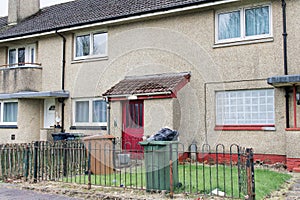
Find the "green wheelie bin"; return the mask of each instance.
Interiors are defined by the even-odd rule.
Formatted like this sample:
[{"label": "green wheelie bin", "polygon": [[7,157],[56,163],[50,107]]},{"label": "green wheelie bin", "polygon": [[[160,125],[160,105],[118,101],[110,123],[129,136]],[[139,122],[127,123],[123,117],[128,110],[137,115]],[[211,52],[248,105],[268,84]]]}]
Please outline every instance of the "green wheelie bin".
[{"label": "green wheelie bin", "polygon": [[165,190],[170,191],[170,186],[176,186],[178,183],[178,141],[143,141],[138,143],[144,147],[144,156],[146,175],[146,191],[161,190]]}]

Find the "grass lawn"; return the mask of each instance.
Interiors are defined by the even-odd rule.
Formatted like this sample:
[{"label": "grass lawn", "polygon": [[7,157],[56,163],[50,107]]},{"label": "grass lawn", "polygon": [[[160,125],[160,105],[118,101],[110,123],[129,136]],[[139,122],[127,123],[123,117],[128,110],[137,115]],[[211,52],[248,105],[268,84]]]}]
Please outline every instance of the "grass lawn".
[{"label": "grass lawn", "polygon": [[280,189],[280,186],[285,183],[285,182],[291,178],[291,175],[285,173],[281,173],[264,169],[255,169],[255,182],[256,194],[256,198],[257,200],[261,199],[272,192],[277,190]]},{"label": "grass lawn", "polygon": [[[208,194],[213,190],[217,188],[221,191],[226,193],[226,196],[230,196],[243,198],[247,191],[246,184],[241,184],[240,189],[238,183],[238,171],[237,167],[233,167],[232,169],[228,166],[219,165],[218,167],[214,166],[205,166],[193,164],[189,165],[178,165],[178,181],[182,187],[175,187],[175,193],[189,193]],[[125,168],[112,174],[106,175],[91,175],[91,185],[97,185],[119,187],[124,187],[140,189],[146,189],[146,177],[144,168],[140,166],[129,168]],[[285,173],[281,173],[269,170],[257,168],[255,171],[255,180],[256,198],[257,200],[262,199],[273,191],[278,190],[285,181],[291,178],[291,176]],[[83,176],[74,176],[70,178],[64,178],[63,181],[68,182],[74,182],[84,184],[88,184],[88,175]],[[159,180],[159,182],[167,182],[169,185],[169,175],[167,172],[169,168],[166,168],[166,175],[162,169],[160,174],[154,172],[153,176],[155,176],[154,180]],[[241,182],[246,183],[246,175],[242,170],[242,175],[240,178]],[[176,182],[176,176],[173,180]],[[153,185],[148,183],[151,187]]]}]

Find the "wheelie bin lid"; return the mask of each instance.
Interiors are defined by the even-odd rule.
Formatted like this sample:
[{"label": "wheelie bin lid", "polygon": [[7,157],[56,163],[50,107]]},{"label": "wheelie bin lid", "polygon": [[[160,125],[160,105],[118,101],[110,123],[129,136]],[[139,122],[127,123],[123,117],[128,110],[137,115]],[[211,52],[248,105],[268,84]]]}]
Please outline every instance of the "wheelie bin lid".
[{"label": "wheelie bin lid", "polygon": [[180,142],[177,141],[142,141],[138,143],[142,146],[165,146],[169,144],[175,144]]}]

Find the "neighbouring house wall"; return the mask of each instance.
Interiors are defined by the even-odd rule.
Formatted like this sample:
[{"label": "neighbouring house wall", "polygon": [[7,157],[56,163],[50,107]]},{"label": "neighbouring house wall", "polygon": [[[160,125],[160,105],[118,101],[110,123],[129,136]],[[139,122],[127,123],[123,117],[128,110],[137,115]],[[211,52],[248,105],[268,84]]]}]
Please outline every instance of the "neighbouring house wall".
[{"label": "neighbouring house wall", "polygon": [[42,91],[58,91],[62,89],[62,39],[56,36],[49,36],[46,38],[42,38],[44,39],[39,40],[38,52],[39,62],[41,62],[43,70],[42,77]]},{"label": "neighbouring house wall", "polygon": [[43,109],[43,102],[42,100],[34,99],[19,99],[18,102],[19,102],[18,119],[18,128],[19,132],[16,136],[16,140],[18,140],[18,142],[28,142],[35,141],[39,140],[40,136],[40,130],[41,126],[40,119],[42,118],[40,110]]},{"label": "neighbouring house wall", "polygon": [[7,49],[5,46],[3,47],[0,46],[0,66],[3,65],[8,64],[6,63],[7,59],[7,55],[6,57],[7,53],[6,55]]},{"label": "neighbouring house wall", "polygon": [[12,69],[6,68],[0,69],[0,93],[15,93],[25,91],[40,91],[41,89],[42,68],[38,67],[19,67],[17,68]]},{"label": "neighbouring house wall", "polygon": [[[42,116],[41,115],[40,109],[42,108],[42,104],[41,100],[27,99],[19,99],[18,102],[18,124],[16,129],[0,129],[0,139],[1,143],[30,143],[30,142],[39,140],[40,136],[40,120]],[[11,135],[15,135],[15,140],[11,140]]]}]

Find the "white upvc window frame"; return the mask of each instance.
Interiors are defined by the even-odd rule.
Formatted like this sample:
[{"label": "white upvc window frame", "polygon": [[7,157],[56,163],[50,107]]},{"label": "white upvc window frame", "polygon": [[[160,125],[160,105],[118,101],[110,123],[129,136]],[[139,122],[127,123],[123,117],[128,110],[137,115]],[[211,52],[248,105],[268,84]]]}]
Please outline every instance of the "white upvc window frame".
[{"label": "white upvc window frame", "polygon": [[[231,43],[243,41],[247,41],[263,39],[269,38],[273,37],[273,29],[272,8],[271,3],[265,3],[261,4],[256,4],[256,5],[240,7],[235,9],[227,10],[229,9],[224,10],[220,10],[215,13],[215,43],[218,44],[227,43]],[[262,7],[268,7],[269,9],[269,33],[267,34],[256,35],[250,36],[246,36],[246,10],[251,9],[259,8]],[[240,14],[240,37],[224,39],[219,39],[219,15],[234,12],[239,10]]]},{"label": "white upvc window frame", "polygon": [[[108,35],[107,31],[105,31],[101,30],[103,31],[98,31],[82,32],[75,34],[74,37],[73,41],[74,49],[73,47],[74,51],[73,56],[74,60],[82,60],[87,59],[100,58],[107,57],[108,53]],[[90,46],[89,51],[89,55],[77,56],[77,37],[84,36],[85,36],[88,35],[90,40],[89,41]],[[106,39],[105,46],[105,52],[102,54],[94,54],[94,38],[93,36],[97,34],[102,34],[104,35]]]},{"label": "white upvc window frame", "polygon": [[[74,98],[72,101],[72,108],[73,112],[72,117],[73,126],[99,126],[106,127],[107,125],[107,120],[106,118],[106,122],[93,122],[93,102],[96,101],[101,101],[105,102],[103,98]],[[88,117],[89,118],[88,122],[76,122],[76,103],[78,102],[89,102],[89,106]],[[106,113],[107,115],[107,111],[106,109]]]},{"label": "white upvc window frame", "polygon": [[[25,67],[32,66],[36,65],[36,57],[37,51],[36,44],[27,44],[29,45],[24,45],[12,46],[8,48],[7,53],[7,61],[8,67]],[[22,49],[20,48],[25,48],[25,64],[23,64],[18,62],[18,49]],[[16,59],[16,62],[14,63],[10,63],[10,52],[11,50],[15,50],[16,51],[15,55]],[[33,49],[33,53],[32,51]]]},{"label": "white upvc window frame", "polygon": [[14,122],[4,122],[4,104],[7,103],[17,103],[17,110],[18,108],[18,100],[0,100],[0,110],[1,108],[0,115],[0,125],[17,125],[18,117],[18,110],[17,112],[16,121]]},{"label": "white upvc window frame", "polygon": [[[215,97],[216,115],[216,126],[250,126],[259,125],[263,126],[268,125],[275,125],[275,104],[274,89],[249,89],[247,90],[240,90],[220,91],[216,91]],[[265,115],[265,118],[262,117]]]}]

